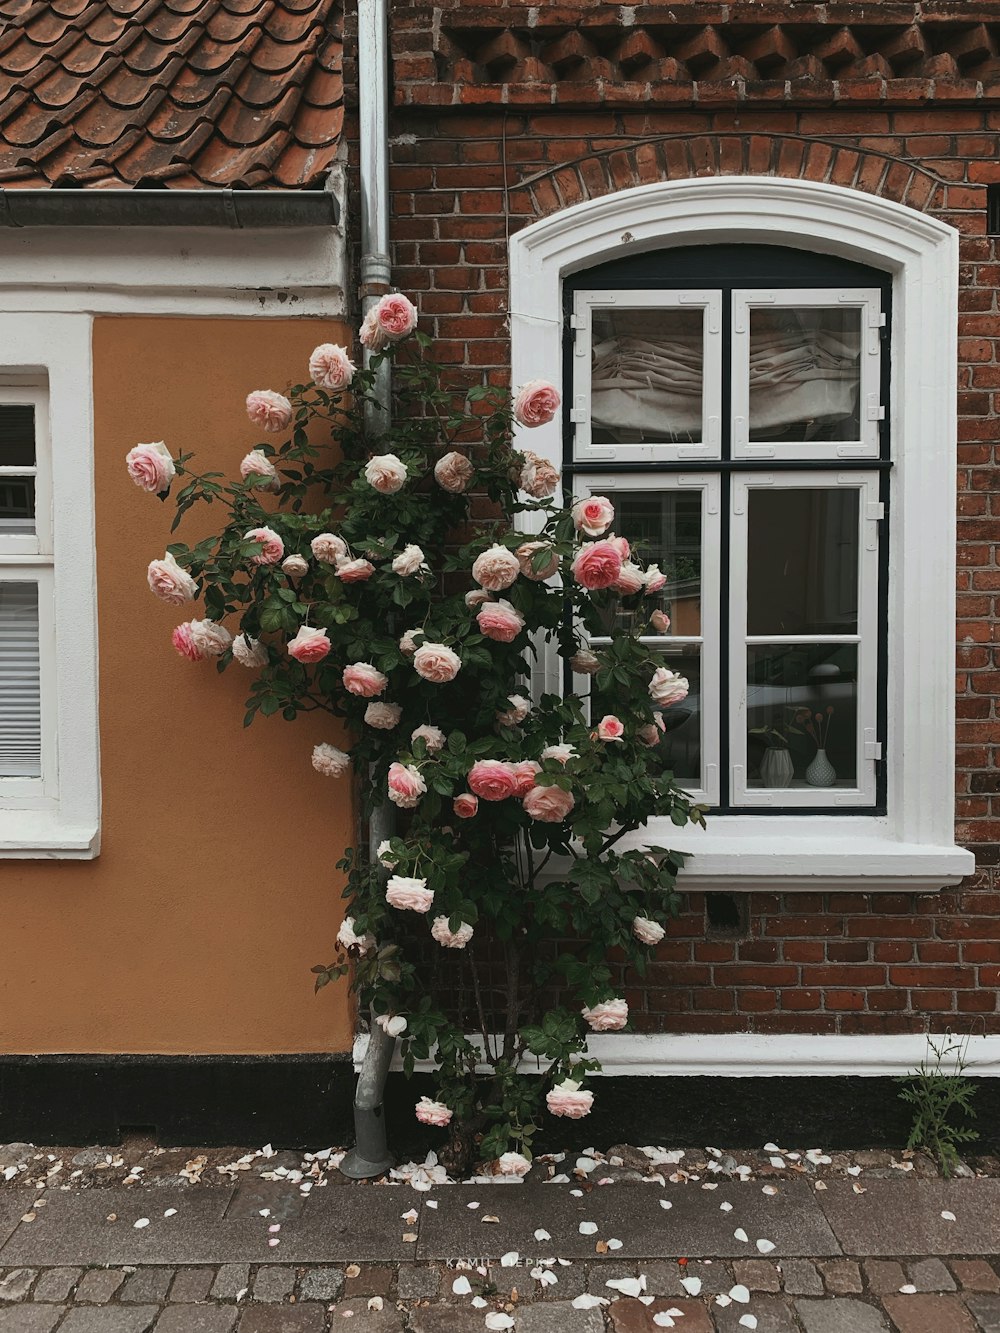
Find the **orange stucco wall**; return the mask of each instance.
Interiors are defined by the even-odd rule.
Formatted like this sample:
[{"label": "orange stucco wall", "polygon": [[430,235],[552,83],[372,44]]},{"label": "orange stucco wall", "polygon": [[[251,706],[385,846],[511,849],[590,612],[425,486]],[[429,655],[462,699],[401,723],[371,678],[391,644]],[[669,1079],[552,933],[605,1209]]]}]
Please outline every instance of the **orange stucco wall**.
[{"label": "orange stucco wall", "polygon": [[198,541],[223,516],[216,508],[192,510],[173,539],[167,536],[173,508],[138,490],[127,477],[123,456],[136,441],[165,439],[173,452],[196,450],[195,467],[236,474],[240,458],[260,438],[241,408],[249,389],[301,383],[311,347],[324,340],[347,342],[346,329],[320,320],[101,318],[93,324],[103,809],[101,854],[91,862],[6,862],[0,877],[3,965],[0,969],[0,1053],[278,1053],[344,1051],[350,1047],[351,1011],[343,984],[313,995],[310,965],[328,961],[342,912],[342,881],[333,864],[352,837],[348,788],[313,773],[308,756],[317,739],[340,740],[334,719],[259,719],[247,731],[241,726],[249,676],[236,664],[220,679],[212,663],[189,664],[172,650],[169,632],[190,613],[158,602],[145,586],[145,567],[172,540]]}]

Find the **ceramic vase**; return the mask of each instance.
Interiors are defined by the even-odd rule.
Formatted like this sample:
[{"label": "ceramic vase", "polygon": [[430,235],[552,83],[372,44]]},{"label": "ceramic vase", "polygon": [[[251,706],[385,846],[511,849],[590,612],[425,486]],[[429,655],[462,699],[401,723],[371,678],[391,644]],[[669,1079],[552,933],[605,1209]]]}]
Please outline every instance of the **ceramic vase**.
[{"label": "ceramic vase", "polygon": [[824,748],[819,748],[806,770],[805,776],[808,783],[815,787],[828,787],[834,785],[837,775],[835,770],[828,758]]},{"label": "ceramic vase", "polygon": [[762,783],[766,788],[784,788],[790,786],[794,773],[794,767],[789,750],[785,747],[772,746],[767,748],[760,762],[760,772]]}]

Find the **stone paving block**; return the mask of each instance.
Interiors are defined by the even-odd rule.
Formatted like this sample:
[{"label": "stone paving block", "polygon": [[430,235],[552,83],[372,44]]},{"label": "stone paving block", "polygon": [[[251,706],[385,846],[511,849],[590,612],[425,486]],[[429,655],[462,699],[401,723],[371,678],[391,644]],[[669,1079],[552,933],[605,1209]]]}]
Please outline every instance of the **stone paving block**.
[{"label": "stone paving block", "polygon": [[393,1269],[387,1265],[361,1265],[361,1271],[356,1277],[346,1276],[344,1291],[346,1298],[350,1299],[361,1296],[371,1296],[376,1295],[387,1296],[390,1290],[394,1275]]},{"label": "stone paving block", "polygon": [[239,1292],[248,1292],[250,1285],[250,1269],[248,1265],[242,1264],[226,1264],[219,1268],[212,1285],[210,1292],[212,1298],[218,1300],[235,1300]]},{"label": "stone paving block", "polygon": [[979,1293],[970,1291],[963,1294],[965,1302],[976,1320],[981,1333],[1000,1333],[1000,1295],[993,1293]]},{"label": "stone paving block", "polygon": [[269,1215],[263,1220],[269,1223],[286,1221],[300,1216],[305,1208],[306,1196],[285,1182],[256,1181],[239,1184],[226,1213],[227,1220],[243,1218],[259,1219],[261,1209],[269,1209]]},{"label": "stone paving block", "polygon": [[[806,1333],[887,1333],[889,1325],[883,1314],[874,1307],[858,1299],[846,1298],[832,1298],[824,1300],[799,1299],[793,1305]],[[935,1333],[944,1333],[944,1328],[939,1328]]]},{"label": "stone paving block", "polygon": [[750,1291],[776,1293],[781,1290],[781,1277],[778,1266],[765,1260],[735,1260],[732,1266],[734,1282],[745,1284]]},{"label": "stone paving block", "polygon": [[[399,1299],[407,1300],[432,1299],[439,1294],[441,1287],[441,1276],[438,1268],[431,1266],[421,1266],[406,1264],[399,1267],[397,1286]],[[305,1291],[305,1284],[308,1279],[308,1274],[302,1285],[303,1294]]]},{"label": "stone paving block", "polygon": [[119,1269],[92,1269],[84,1274],[77,1287],[75,1299],[78,1303],[107,1304],[125,1281],[127,1275]]},{"label": "stone paving block", "polygon": [[154,1333],[232,1333],[239,1312],[233,1306],[187,1304],[169,1305],[163,1312],[155,1325]]},{"label": "stone paving block", "polygon": [[675,1295],[681,1297],[685,1295],[684,1288],[679,1284],[684,1271],[675,1262],[667,1260],[656,1260],[641,1264],[641,1270],[647,1277],[647,1293],[655,1295]]},{"label": "stone paving block", "polygon": [[984,1260],[956,1260],[949,1260],[952,1271],[963,1289],[979,1292],[1000,1292],[1000,1278],[994,1268]]},{"label": "stone paving block", "polygon": [[571,1302],[555,1302],[548,1304],[531,1305],[518,1309],[516,1320],[516,1333],[603,1333],[604,1321],[599,1309],[583,1310],[574,1309]]},{"label": "stone paving block", "polygon": [[178,1270],[170,1289],[169,1301],[179,1303],[195,1303],[207,1300],[215,1277],[215,1270],[207,1267],[192,1267]]},{"label": "stone paving block", "polygon": [[978,1333],[975,1322],[969,1312],[957,1296],[918,1294],[889,1296],[885,1297],[883,1303],[896,1329],[901,1333]]},{"label": "stone paving block", "polygon": [[[752,1299],[749,1305],[734,1303],[724,1308],[712,1307],[717,1333],[747,1333],[746,1326],[740,1324],[739,1319],[746,1314],[752,1314],[757,1320],[756,1333],[798,1333],[798,1326],[793,1316],[790,1302],[774,1296],[759,1296]],[[681,1321],[677,1321],[678,1333],[681,1328]]]},{"label": "stone paving block", "polygon": [[[326,1328],[326,1307],[318,1303],[303,1303],[289,1306],[267,1305],[251,1306],[243,1310],[238,1327],[238,1333],[323,1333]],[[381,1333],[402,1329],[401,1320],[383,1325],[365,1322],[360,1316],[363,1306],[356,1313],[359,1317],[352,1319],[350,1326],[351,1333]]]},{"label": "stone paving block", "polygon": [[786,1259],[781,1262],[780,1267],[784,1289],[789,1295],[822,1295],[824,1290],[821,1276],[816,1266],[808,1259]]},{"label": "stone paving block", "polygon": [[820,1262],[818,1266],[826,1284],[827,1290],[836,1295],[860,1294],[863,1289],[859,1265],[855,1261],[846,1259],[837,1259]]},{"label": "stone paving block", "polygon": [[[368,1311],[366,1298],[361,1300],[341,1302],[331,1307],[315,1305],[308,1308],[322,1313],[329,1307],[331,1328],[348,1330],[352,1333],[400,1333],[404,1326],[404,1315],[387,1302],[383,1311]],[[303,1325],[301,1331],[297,1325],[247,1325],[245,1315],[237,1333],[314,1333],[314,1325]],[[269,1307],[268,1314],[285,1315],[297,1309],[307,1309],[305,1305],[298,1307]],[[315,1324],[315,1333],[319,1333],[325,1326],[322,1322]],[[483,1333],[483,1323],[480,1318],[475,1333]],[[349,1317],[350,1323],[343,1322]]]},{"label": "stone paving block", "polygon": [[[1000,1254],[1000,1179],[868,1180],[864,1195],[855,1195],[850,1184],[831,1180],[828,1189],[816,1197],[845,1254],[868,1257],[907,1255],[971,1256]],[[942,1218],[941,1211],[951,1211],[957,1217],[953,1223]]]},{"label": "stone paving block", "polygon": [[701,1301],[675,1299],[666,1297],[656,1300],[648,1306],[633,1298],[623,1298],[606,1307],[610,1318],[610,1326],[614,1333],[661,1333],[658,1327],[653,1321],[653,1315],[675,1308],[683,1312],[683,1317],[675,1320],[679,1333],[714,1333],[714,1324]]},{"label": "stone paving block", "polygon": [[66,1307],[51,1305],[39,1305],[31,1304],[0,1308],[0,1333],[51,1333],[64,1312]]},{"label": "stone paving block", "polygon": [[66,1300],[82,1273],[79,1268],[63,1268],[46,1269],[40,1276],[34,1290],[33,1297],[34,1302],[48,1302],[61,1303]]},{"label": "stone paving block", "polygon": [[[408,1327],[410,1333],[483,1333],[485,1314],[490,1311],[474,1310],[468,1307],[460,1308],[453,1305],[435,1304],[415,1307],[410,1313]],[[333,1327],[337,1329],[336,1312],[343,1307],[336,1306],[331,1317],[334,1321]],[[383,1326],[387,1331],[402,1328],[401,1324]],[[354,1321],[348,1327],[354,1332]]]},{"label": "stone paving block", "polygon": [[138,1268],[129,1276],[118,1297],[119,1301],[126,1303],[163,1303],[166,1299],[166,1295],[174,1275],[174,1268],[144,1266]]},{"label": "stone paving block", "polygon": [[556,1277],[556,1283],[536,1289],[535,1299],[545,1301],[570,1301],[587,1290],[588,1277],[587,1266],[580,1262],[567,1267],[558,1264],[551,1270]]},{"label": "stone paving block", "polygon": [[60,1327],[60,1333],[147,1333],[160,1311],[157,1306],[139,1306],[125,1307],[114,1305],[110,1306],[72,1307]]},{"label": "stone paving block", "polygon": [[871,1260],[864,1263],[864,1273],[872,1292],[880,1296],[898,1293],[901,1286],[908,1281],[902,1265],[893,1261]]},{"label": "stone paving block", "polygon": [[25,1194],[16,1194],[12,1192],[0,1198],[0,1247],[4,1244],[19,1226],[21,1218],[25,1212],[26,1198]]},{"label": "stone paving block", "polygon": [[956,1287],[955,1280],[943,1262],[935,1257],[914,1261],[908,1265],[909,1282],[917,1288],[918,1292],[955,1291]]},{"label": "stone paving block", "polygon": [[[723,1293],[727,1293],[733,1284],[732,1270],[730,1266],[722,1262],[706,1260],[701,1262],[690,1262],[683,1267],[682,1277],[695,1277],[701,1280],[702,1286],[701,1291],[703,1295]],[[682,1293],[687,1293],[682,1286]]]},{"label": "stone paving block", "polygon": [[0,1302],[14,1302],[23,1300],[27,1294],[33,1282],[38,1275],[38,1270],[27,1268],[16,1268],[7,1272],[0,1282]]},{"label": "stone paving block", "polygon": [[293,1292],[296,1274],[293,1268],[273,1265],[260,1267],[253,1282],[252,1297],[254,1301],[273,1303],[283,1303]]},{"label": "stone paving block", "polygon": [[[626,1262],[619,1261],[613,1262],[605,1262],[588,1265],[588,1289],[591,1293],[605,1297],[614,1296],[614,1289],[607,1288],[606,1284],[609,1280],[636,1277],[638,1270],[636,1261]],[[491,1272],[491,1277],[495,1281],[496,1267]]]},{"label": "stone paving block", "polygon": [[[300,1284],[300,1299],[305,1300],[333,1301],[338,1298],[344,1287],[344,1269],[333,1267],[322,1267],[309,1270],[302,1278]],[[413,1271],[409,1265],[400,1267],[400,1283],[403,1279],[403,1274]]]}]

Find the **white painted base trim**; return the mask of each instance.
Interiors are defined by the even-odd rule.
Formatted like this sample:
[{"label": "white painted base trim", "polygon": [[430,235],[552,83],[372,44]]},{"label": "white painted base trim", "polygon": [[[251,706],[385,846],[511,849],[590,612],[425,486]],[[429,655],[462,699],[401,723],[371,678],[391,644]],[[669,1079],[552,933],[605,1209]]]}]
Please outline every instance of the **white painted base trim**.
[{"label": "white painted base trim", "polygon": [[[822,1035],[767,1035],[737,1033],[705,1035],[697,1034],[596,1034],[588,1043],[590,1053],[602,1062],[604,1076],[710,1076],[743,1077],[842,1076],[891,1077],[909,1074],[925,1059],[934,1059],[929,1040],[939,1046],[954,1039],[941,1034],[902,1034],[862,1036]],[[969,1075],[977,1077],[1000,1077],[1000,1035],[971,1037],[966,1054]],[[359,1068],[369,1041],[366,1033],[356,1036],[353,1052],[355,1067]],[[434,1068],[430,1060],[417,1062],[416,1068],[423,1073]],[[391,1069],[402,1069],[398,1048]],[[534,1061],[523,1063],[524,1072],[531,1072]]]}]

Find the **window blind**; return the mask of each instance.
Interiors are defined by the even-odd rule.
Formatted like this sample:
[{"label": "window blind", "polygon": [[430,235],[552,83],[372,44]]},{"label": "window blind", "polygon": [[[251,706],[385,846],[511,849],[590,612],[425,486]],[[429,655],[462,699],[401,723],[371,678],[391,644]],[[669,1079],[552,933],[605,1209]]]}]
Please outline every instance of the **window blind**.
[{"label": "window blind", "polygon": [[39,642],[38,585],[33,582],[19,582],[0,580],[0,778],[37,778],[41,776],[41,706]]}]

